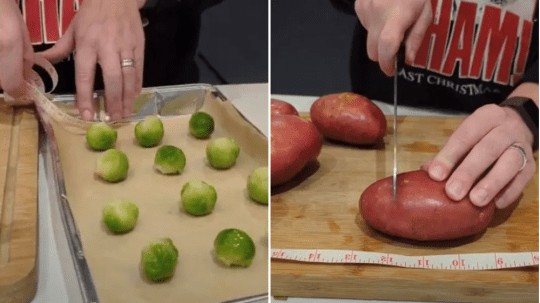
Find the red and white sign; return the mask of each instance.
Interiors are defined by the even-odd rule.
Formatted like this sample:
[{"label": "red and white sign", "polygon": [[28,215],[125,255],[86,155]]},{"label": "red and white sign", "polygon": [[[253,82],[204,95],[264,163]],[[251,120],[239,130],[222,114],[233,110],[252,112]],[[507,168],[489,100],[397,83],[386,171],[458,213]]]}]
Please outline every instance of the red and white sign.
[{"label": "red and white sign", "polygon": [[413,66],[425,69],[442,75],[449,76],[453,75],[458,68],[460,79],[478,79],[503,85],[514,85],[522,76],[529,53],[533,23],[533,15],[537,1],[526,0],[432,0],[434,20],[429,27],[415,59]]}]

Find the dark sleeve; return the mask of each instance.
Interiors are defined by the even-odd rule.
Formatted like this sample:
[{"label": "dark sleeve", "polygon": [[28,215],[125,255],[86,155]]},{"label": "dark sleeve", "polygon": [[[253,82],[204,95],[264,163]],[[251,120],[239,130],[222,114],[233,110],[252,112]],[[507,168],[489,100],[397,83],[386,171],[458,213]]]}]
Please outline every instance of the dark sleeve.
[{"label": "dark sleeve", "polygon": [[533,32],[531,38],[531,44],[529,50],[530,55],[526,63],[525,73],[524,73],[522,78],[520,82],[528,82],[539,83],[539,64],[538,60],[539,54],[538,52],[539,48],[539,39],[538,16],[538,10],[536,10],[533,26]]},{"label": "dark sleeve", "polygon": [[203,11],[216,5],[219,4],[225,0],[193,0],[193,2],[197,3],[198,7],[200,11]]},{"label": "dark sleeve", "polygon": [[356,13],[354,7],[355,0],[330,0],[331,3],[333,7],[337,9],[337,10],[350,15],[356,16]]},{"label": "dark sleeve", "polygon": [[539,82],[539,72],[538,59],[536,59],[534,63],[528,68],[524,74],[523,79],[522,77],[521,82],[533,82],[538,84]]},{"label": "dark sleeve", "polygon": [[143,9],[152,8],[156,6],[158,1],[160,0],[146,0],[145,5],[144,4]]}]

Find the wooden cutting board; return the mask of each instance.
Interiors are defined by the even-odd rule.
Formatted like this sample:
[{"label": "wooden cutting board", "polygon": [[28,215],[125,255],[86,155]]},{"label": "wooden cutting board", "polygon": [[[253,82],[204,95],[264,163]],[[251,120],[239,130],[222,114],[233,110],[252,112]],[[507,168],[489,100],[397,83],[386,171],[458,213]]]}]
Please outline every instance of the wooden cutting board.
[{"label": "wooden cutting board", "polygon": [[[325,142],[317,164],[309,166],[296,178],[282,187],[272,188],[271,213],[271,247],[283,249],[325,249],[371,251],[415,256],[424,255],[538,251],[538,169],[525,190],[516,208],[498,211],[486,232],[480,235],[453,241],[424,243],[402,240],[381,234],[367,226],[359,213],[358,201],[363,191],[375,181],[392,175],[392,117],[387,117],[388,129],[384,141],[371,148],[342,145],[338,143]],[[459,271],[403,268],[377,265],[300,263],[277,260],[271,260],[271,292],[273,297],[306,297],[455,302],[538,302],[539,282],[538,267],[483,271]],[[437,154],[455,128],[460,124],[463,118],[398,117],[399,172],[415,170]],[[534,159],[538,164],[538,152]]]},{"label": "wooden cutting board", "polygon": [[37,180],[38,158],[38,122],[34,107],[25,107],[11,108],[0,101],[0,303],[16,303],[29,302],[34,298],[37,288],[37,274],[36,270],[37,250]]}]

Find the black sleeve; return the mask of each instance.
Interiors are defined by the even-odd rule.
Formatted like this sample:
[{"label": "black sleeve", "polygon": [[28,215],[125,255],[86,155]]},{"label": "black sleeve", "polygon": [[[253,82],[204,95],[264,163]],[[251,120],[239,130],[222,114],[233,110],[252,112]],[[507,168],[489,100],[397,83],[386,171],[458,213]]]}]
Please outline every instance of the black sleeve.
[{"label": "black sleeve", "polygon": [[354,7],[355,0],[330,0],[331,3],[333,7],[342,12],[351,15],[356,16],[356,13]]},{"label": "black sleeve", "polygon": [[219,4],[225,0],[192,0],[197,4],[200,11],[203,11],[216,5]]},{"label": "black sleeve", "polygon": [[539,82],[539,72],[538,59],[536,59],[534,63],[528,68],[524,74],[523,79],[522,77],[521,82],[533,82],[538,84]]},{"label": "black sleeve", "polygon": [[159,0],[146,0],[145,5],[144,4],[143,9],[152,8],[156,6]]},{"label": "black sleeve", "polygon": [[536,10],[535,17],[533,23],[533,32],[531,38],[530,52],[530,56],[527,61],[524,75],[520,82],[528,82],[539,83],[539,64],[538,59],[539,39],[538,16],[538,10]]}]

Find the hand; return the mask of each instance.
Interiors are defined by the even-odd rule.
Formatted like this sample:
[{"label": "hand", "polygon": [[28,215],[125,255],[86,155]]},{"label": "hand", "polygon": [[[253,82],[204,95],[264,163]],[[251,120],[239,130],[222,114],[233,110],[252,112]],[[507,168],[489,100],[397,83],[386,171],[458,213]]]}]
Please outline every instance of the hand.
[{"label": "hand", "polygon": [[[144,59],[144,35],[141,18],[138,9],[145,3],[134,0],[86,0],[77,13],[65,34],[53,47],[42,54],[45,58],[54,63],[68,56],[75,49],[75,74],[77,105],[83,119],[90,120],[93,116],[95,111],[92,101],[96,62],[102,68],[105,90],[106,108],[113,121],[117,121],[124,117],[130,117],[132,112],[133,100],[141,91]],[[121,67],[122,59],[134,59],[135,67]]]},{"label": "hand", "polygon": [[18,6],[16,0],[0,0],[0,89],[3,89],[6,94],[16,99],[25,94],[26,90],[24,79],[31,69],[34,62],[34,52],[31,44],[26,26],[24,22]]},{"label": "hand", "polygon": [[[445,145],[434,159],[423,166],[433,180],[441,181],[447,179],[446,192],[451,199],[458,201],[468,195],[472,203],[478,206],[483,206],[494,200],[497,208],[504,208],[516,201],[535,172],[536,166],[532,151],[533,135],[516,111],[511,108],[490,104],[482,107],[466,118],[450,137]],[[526,151],[526,164],[522,171],[523,157],[518,150],[508,147],[512,145],[518,145]]]},{"label": "hand", "polygon": [[387,76],[393,76],[394,72],[394,58],[399,49],[402,42],[405,38],[405,45],[406,51],[405,58],[407,63],[413,62],[417,52],[421,44],[427,29],[432,21],[432,8],[430,0],[355,0],[355,10],[360,22],[366,29],[368,33],[367,42],[367,53],[369,58],[374,61],[379,63],[381,69]]}]

